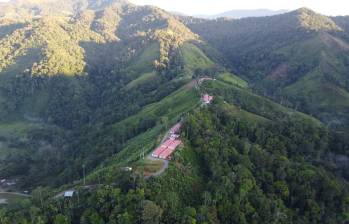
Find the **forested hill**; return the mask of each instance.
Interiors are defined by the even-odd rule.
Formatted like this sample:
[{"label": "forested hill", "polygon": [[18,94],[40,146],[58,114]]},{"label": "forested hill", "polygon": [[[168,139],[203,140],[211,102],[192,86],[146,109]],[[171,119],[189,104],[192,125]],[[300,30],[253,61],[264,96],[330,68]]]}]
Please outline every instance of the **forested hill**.
[{"label": "forested hill", "polygon": [[[13,0],[0,6],[0,190],[30,193],[31,197],[22,199],[18,194],[0,194],[0,223],[191,223],[347,223],[349,219],[348,182],[349,146],[346,134],[348,101],[347,84],[347,43],[348,22],[346,17],[330,18],[305,9],[271,17],[234,20],[207,20],[176,16],[153,6],[138,6],[123,0]],[[176,152],[164,173],[157,177],[144,176],[159,169],[159,163],[146,157],[161,143],[171,126],[180,121],[183,125],[181,136],[183,143]],[[209,105],[204,105],[200,99],[203,94],[210,94],[215,100]],[[75,194],[70,198],[61,197],[67,189],[75,189]]]},{"label": "forested hill", "polygon": [[49,16],[67,16],[76,14],[81,11],[90,10],[102,10],[113,5],[123,6],[128,5],[132,5],[126,0],[96,0],[98,1],[90,0],[64,0],[60,1],[50,0],[11,0],[7,3],[3,3],[0,12],[1,17],[8,19],[23,20],[30,19],[34,17]]},{"label": "forested hill", "polygon": [[[69,15],[38,16],[29,16],[27,20],[19,23],[7,18],[2,19],[0,46],[0,84],[1,144],[3,152],[1,156],[1,173],[4,178],[16,177],[20,188],[32,188],[39,185],[48,185],[57,186],[80,178],[82,163],[90,171],[107,158],[119,152],[129,140],[154,127],[163,120],[168,123],[192,107],[197,101],[192,92],[184,93],[182,105],[171,109],[164,106],[136,118],[131,119],[155,102],[167,102],[166,98],[190,82],[197,69],[217,70],[215,64],[194,43],[198,37],[172,15],[160,9],[148,6],[142,7],[133,5],[123,1],[103,1],[104,7],[87,6]],[[10,2],[10,6],[20,4],[19,8],[28,9],[29,5],[36,4],[43,7],[56,8],[57,1],[27,1],[19,2]]]},{"label": "forested hill", "polygon": [[298,10],[280,15],[260,18],[251,18],[236,20],[219,19],[215,20],[206,20],[191,18],[183,18],[184,22],[196,33],[222,53],[226,61],[226,66],[230,67],[236,74],[240,74],[247,79],[259,93],[273,98],[279,102],[316,116],[331,126],[338,128],[349,125],[347,113],[348,107],[348,77],[344,74],[348,74],[348,54],[349,46],[348,25],[349,19],[345,17],[326,17],[306,8]]},{"label": "forested hill", "polygon": [[[23,1],[23,5],[15,1],[14,6],[19,5],[20,9],[26,10],[34,8],[38,10],[38,15],[19,16],[25,20],[14,20],[12,14],[6,10],[1,21],[0,35],[1,39],[0,46],[1,46],[0,57],[1,62],[0,69],[1,73],[28,73],[32,75],[47,75],[51,76],[56,74],[71,75],[83,74],[89,70],[102,68],[106,70],[120,69],[125,68],[126,64],[145,47],[156,41],[160,46],[157,68],[166,67],[170,49],[187,40],[193,40],[197,37],[180,22],[171,15],[160,9],[153,7],[141,7],[115,0],[113,1],[101,1],[97,8],[96,3],[80,1],[75,1],[83,6],[78,9],[67,3],[71,2],[46,1],[40,2]],[[56,9],[56,3],[63,7],[72,8],[67,15],[61,14],[47,15],[45,3],[49,9]],[[64,12],[64,10],[57,10],[57,12]]]},{"label": "forested hill", "polygon": [[[140,173],[121,170],[125,164],[131,165],[136,169],[144,169],[144,164],[138,160],[142,148],[151,149],[158,129],[165,124],[159,124],[153,129],[130,141],[124,149],[89,175],[86,181],[90,184],[97,183],[92,190],[88,188],[76,188],[79,195],[69,199],[60,199],[53,197],[55,190],[39,188],[34,190],[32,203],[7,210],[1,210],[6,224],[14,220],[31,220],[46,223],[240,223],[346,223],[348,219],[348,184],[346,180],[348,173],[346,168],[334,166],[330,154],[344,153],[349,148],[346,140],[338,138],[314,118],[286,108],[252,93],[249,90],[220,79],[213,82],[205,82],[200,89],[214,95],[216,99],[211,106],[194,107],[186,114],[182,133],[184,145],[174,156],[169,167],[162,176],[148,179],[144,179]],[[165,102],[154,105],[138,115],[167,106],[174,108],[185,98],[189,103],[192,96],[182,90],[167,98]],[[28,209],[36,212],[28,218]],[[169,104],[173,98],[179,100],[174,104]]]}]

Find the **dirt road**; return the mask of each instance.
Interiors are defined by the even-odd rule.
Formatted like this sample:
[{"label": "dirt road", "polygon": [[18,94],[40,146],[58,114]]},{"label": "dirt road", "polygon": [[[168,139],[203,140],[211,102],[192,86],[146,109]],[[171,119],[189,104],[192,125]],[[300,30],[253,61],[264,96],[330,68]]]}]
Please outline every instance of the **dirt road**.
[{"label": "dirt road", "polygon": [[156,158],[155,158],[150,155],[148,155],[147,159],[153,161],[162,161],[163,163],[163,165],[161,169],[156,172],[152,174],[148,177],[147,178],[160,176],[162,174],[165,172],[169,165],[169,161],[167,160]]}]

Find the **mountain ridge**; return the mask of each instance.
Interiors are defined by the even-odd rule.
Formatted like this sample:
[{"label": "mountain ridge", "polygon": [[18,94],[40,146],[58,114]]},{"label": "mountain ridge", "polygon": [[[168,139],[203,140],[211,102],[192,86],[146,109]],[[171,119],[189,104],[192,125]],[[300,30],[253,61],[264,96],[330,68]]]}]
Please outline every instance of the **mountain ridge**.
[{"label": "mountain ridge", "polygon": [[[126,223],[146,224],[167,223],[259,223],[263,224],[276,223],[347,223],[349,219],[348,201],[349,121],[349,90],[348,21],[344,18],[329,18],[306,9],[302,9],[281,15],[257,18],[208,20],[174,15],[156,7],[121,4],[106,0],[98,1],[79,0],[73,1],[28,1],[33,6],[0,9],[0,44],[0,189],[29,193],[32,197],[14,198],[14,194],[0,194],[0,224],[25,223]],[[181,125],[179,136],[170,135],[182,141],[169,162],[149,157],[168,134],[170,128],[179,121]],[[212,96],[213,101],[206,105],[203,96]],[[158,176],[151,176],[161,169],[166,169]]]},{"label": "mountain ridge", "polygon": [[0,16],[4,18],[13,19],[31,19],[36,17],[45,16],[66,16],[75,15],[82,11],[89,10],[99,11],[112,6],[118,7],[122,7],[127,5],[131,6],[133,4],[126,0],[101,0],[97,1],[87,0],[65,0],[61,1],[53,0],[12,0],[8,2],[3,4],[3,10],[0,9]]},{"label": "mountain ridge", "polygon": [[[42,26],[48,26],[47,30],[41,28],[39,36],[34,36],[45,40],[44,46],[39,39],[31,41],[39,46],[43,52],[49,52],[54,55],[62,53],[63,46],[50,49],[45,49],[56,44],[58,39],[52,38],[52,34],[50,33],[62,28],[61,32],[55,34],[56,36],[70,41],[70,54],[74,54],[78,55],[72,64],[68,61],[57,62],[60,56],[52,56],[52,63],[49,55],[44,53],[42,61],[35,62],[39,67],[46,66],[50,67],[49,63],[59,65],[55,71],[42,69],[43,72],[36,72],[41,69],[33,68],[29,63],[27,69],[33,74],[46,74],[51,73],[51,75],[60,73],[67,74],[80,74],[84,72],[85,66],[89,59],[83,58],[82,54],[87,50],[81,44],[84,42],[93,42],[98,45],[105,43],[114,43],[115,46],[120,45],[122,41],[146,42],[153,41],[158,41],[160,45],[159,59],[156,66],[164,68],[168,62],[169,52],[172,48],[176,48],[178,44],[188,40],[196,40],[197,36],[177,20],[170,14],[156,7],[144,6],[137,6],[129,4],[124,1],[116,1],[104,1],[112,4],[96,11],[88,9],[76,12],[76,14],[68,15],[64,15],[42,16],[38,18],[34,16],[23,23],[26,28],[21,29],[17,29],[15,33],[3,34],[6,36],[1,41],[4,51],[0,57],[6,57],[11,54],[17,58],[23,56],[25,51],[32,45],[25,46],[24,44],[18,43],[19,49],[13,48],[11,51],[10,42],[15,40],[19,32],[30,36],[32,32],[37,32],[39,25],[34,25],[43,21]],[[10,57],[0,66],[2,71],[5,69],[17,59]],[[3,18],[4,26],[14,27],[16,23],[15,20],[10,20],[7,25],[8,18]],[[82,37],[84,32],[91,36]],[[127,25],[131,23],[134,23],[134,28]],[[58,1],[47,1],[56,4]],[[66,66],[67,70],[61,68]],[[45,35],[49,36],[40,38]]]},{"label": "mountain ridge", "polygon": [[214,15],[194,15],[194,17],[204,18],[213,19],[221,18],[223,17],[237,19],[249,17],[258,17],[271,16],[281,14],[288,12],[290,11],[288,10],[277,10],[261,9],[249,10],[245,9],[247,10],[232,10],[221,13]]},{"label": "mountain ridge", "polygon": [[[328,99],[335,95],[341,99],[348,94],[342,94],[343,87],[347,92],[346,84],[349,80],[343,75],[348,69],[345,52],[348,46],[348,30],[346,25],[349,20],[345,17],[328,17],[317,13],[307,8],[302,8],[288,13],[270,17],[250,18],[235,20],[226,20],[220,19],[216,20],[184,19],[184,23],[201,36],[206,41],[223,53],[228,60],[227,64],[232,67],[234,74],[244,74],[249,81],[262,93],[278,99],[282,102],[286,99],[297,106],[302,104],[308,113],[317,114],[329,123],[337,123],[348,124],[348,118],[341,111],[346,111],[348,106],[345,99],[335,106],[335,101]],[[322,93],[321,89],[330,84],[329,94]],[[224,43],[231,42],[227,47]],[[316,105],[317,100],[322,103]],[[302,79],[308,76],[313,78]],[[338,91],[335,90],[334,86],[338,87]],[[289,84],[293,88],[288,88]],[[286,88],[284,93],[282,88]]]}]

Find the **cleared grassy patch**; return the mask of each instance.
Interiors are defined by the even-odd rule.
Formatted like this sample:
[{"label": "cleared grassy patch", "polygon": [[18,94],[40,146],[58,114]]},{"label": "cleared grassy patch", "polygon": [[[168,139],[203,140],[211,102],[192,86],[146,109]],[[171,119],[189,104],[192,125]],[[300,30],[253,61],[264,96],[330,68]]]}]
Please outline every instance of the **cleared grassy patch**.
[{"label": "cleared grassy patch", "polygon": [[306,97],[309,102],[311,103],[314,108],[321,108],[328,111],[344,111],[349,108],[349,93],[345,90],[341,88],[330,83],[324,83],[321,77],[320,71],[317,70],[311,73],[310,73],[303,78],[299,81],[285,89],[285,93],[288,95],[299,96]]},{"label": "cleared grassy patch", "polygon": [[200,49],[193,44],[189,43],[184,43],[180,48],[181,54],[182,54],[185,65],[186,66],[190,69],[194,69],[201,68],[203,69],[212,67],[214,64]]},{"label": "cleared grassy patch", "polygon": [[13,136],[19,137],[24,136],[27,132],[30,129],[36,126],[38,126],[34,124],[29,122],[23,121],[19,121],[15,122],[9,123],[4,123],[0,124],[0,136],[5,137],[15,137]]},{"label": "cleared grassy patch", "polygon": [[16,194],[8,193],[1,193],[0,191],[0,201],[5,200],[8,205],[17,204],[29,198],[29,196],[26,197],[26,196]]},{"label": "cleared grassy patch", "polygon": [[41,125],[25,121],[13,121],[15,122],[5,123],[0,123],[0,160],[4,158],[11,153],[15,153],[20,151],[21,149],[16,146],[13,146],[13,142],[17,142],[26,141],[27,137],[27,133],[31,130],[35,128],[41,127]]},{"label": "cleared grassy patch", "polygon": [[242,88],[246,88],[248,87],[248,83],[240,78],[230,73],[226,72],[227,73],[223,73],[218,76],[219,79],[230,84],[236,85]]},{"label": "cleared grassy patch", "polygon": [[127,84],[127,86],[125,88],[126,90],[137,87],[138,86],[146,82],[151,80],[157,76],[156,72],[152,72],[148,73],[145,73],[141,75],[141,76]]},{"label": "cleared grassy patch", "polygon": [[164,164],[164,161],[160,160],[152,160],[146,159],[144,160],[139,162],[136,166],[136,172],[142,174],[142,171],[145,177],[151,176],[153,174],[159,171],[160,171]]},{"label": "cleared grassy patch", "polygon": [[151,104],[147,106],[141,111],[137,114],[126,119],[114,125],[114,128],[118,128],[123,125],[131,125],[137,123],[146,118],[155,117],[159,119],[165,115],[170,121],[179,115],[190,110],[199,104],[199,97],[198,92],[194,89],[187,89],[183,87],[160,101],[156,103]]},{"label": "cleared grassy patch", "polygon": [[255,124],[269,122],[272,121],[264,117],[260,116],[256,114],[251,113],[242,109],[241,108],[234,105],[228,104],[224,104],[223,107],[224,109],[228,110],[230,114],[231,114],[235,117],[242,119]]},{"label": "cleared grassy patch", "polygon": [[253,93],[247,89],[243,89],[236,86],[225,83],[226,82],[217,81],[215,82],[205,83],[205,87],[212,95],[217,94],[223,97],[228,103],[241,106],[242,109],[249,112],[271,120],[282,120],[286,118],[290,118],[303,121],[304,122],[310,122],[321,127],[322,123],[320,121],[313,117],[297,111],[290,108],[285,107],[273,101],[261,96],[257,95]]},{"label": "cleared grassy patch", "polygon": [[153,43],[148,47],[131,62],[129,67],[126,70],[132,74],[142,74],[146,72],[152,72],[154,68],[154,64],[153,66],[154,61],[158,59],[160,54],[160,48],[159,43]]}]

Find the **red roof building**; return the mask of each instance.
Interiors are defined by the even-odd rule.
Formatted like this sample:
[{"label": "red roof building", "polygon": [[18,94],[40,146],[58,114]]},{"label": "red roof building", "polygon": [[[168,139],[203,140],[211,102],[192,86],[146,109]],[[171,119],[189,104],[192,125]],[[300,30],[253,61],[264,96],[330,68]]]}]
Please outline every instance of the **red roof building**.
[{"label": "red roof building", "polygon": [[162,145],[160,146],[155,150],[154,151],[152,154],[152,157],[159,158],[160,154],[168,147],[165,147]]},{"label": "red roof building", "polygon": [[161,145],[166,148],[173,143],[174,140],[168,139]]},{"label": "red roof building", "polygon": [[202,99],[203,103],[208,104],[210,104],[212,102],[213,98],[214,97],[207,94],[206,94],[202,96]]},{"label": "red roof building", "polygon": [[179,134],[182,125],[180,124],[182,123],[178,123],[170,129],[170,135],[168,139],[164,142],[157,148],[153,151],[152,156],[152,157],[156,158],[165,159],[170,159],[171,156],[176,149],[182,142],[183,141],[179,140],[180,135]]},{"label": "red roof building", "polygon": [[159,157],[161,159],[169,159],[169,156],[175,151],[173,150],[172,150],[168,148],[162,152]]},{"label": "red roof building", "polygon": [[181,143],[181,141],[179,140],[175,140],[167,147],[171,149],[176,149]]},{"label": "red roof building", "polygon": [[180,124],[182,123],[177,123],[177,124],[173,126],[170,130],[170,134],[178,134],[180,131],[182,125]]},{"label": "red roof building", "polygon": [[174,140],[172,144],[165,149],[159,156],[159,158],[164,159],[170,159],[171,156],[176,149],[182,142],[179,140]]},{"label": "red roof building", "polygon": [[181,140],[174,140],[168,139],[152,153],[152,157],[163,159],[169,159],[171,155],[182,142]]}]

